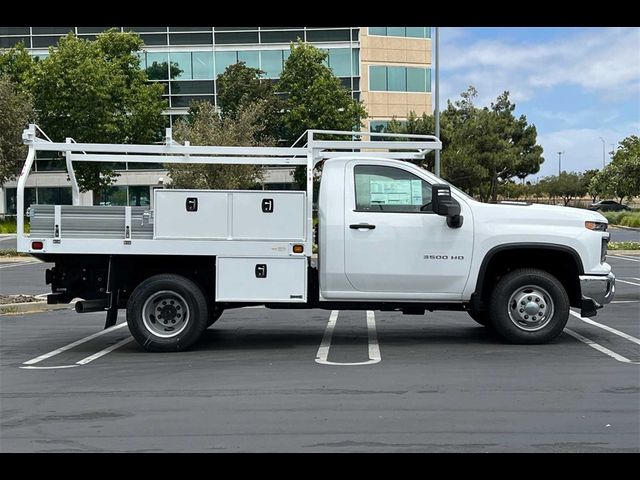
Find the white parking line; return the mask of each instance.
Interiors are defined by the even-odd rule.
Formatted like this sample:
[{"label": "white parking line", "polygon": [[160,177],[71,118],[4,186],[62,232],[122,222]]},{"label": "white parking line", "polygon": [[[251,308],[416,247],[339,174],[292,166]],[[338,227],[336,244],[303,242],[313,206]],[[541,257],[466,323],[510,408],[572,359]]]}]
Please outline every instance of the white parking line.
[{"label": "white parking line", "polygon": [[640,339],[637,338],[616,329],[600,323],[594,321],[588,318],[582,318],[581,315],[571,310],[569,312],[570,314],[586,323],[590,324],[619,336],[637,344],[640,345]]},{"label": "white parking line", "polygon": [[567,328],[563,330],[571,336],[595,349],[621,362],[625,363],[636,364],[640,364],[640,362],[632,361],[629,359],[612,351],[605,347]]},{"label": "white parking line", "polygon": [[349,366],[369,365],[379,363],[381,359],[375,324],[375,316],[373,311],[367,311],[368,345],[369,361],[361,362],[349,362],[343,363],[327,361],[332,337],[337,321],[339,310],[333,310],[330,315],[328,323],[315,359],[317,363],[328,365]]},{"label": "white parking line", "polygon": [[120,341],[115,344],[100,351],[75,363],[78,365],[84,365],[89,363],[107,354],[128,343],[132,341],[134,337],[129,337]]},{"label": "white parking line", "polygon": [[623,259],[634,262],[636,262],[640,263],[640,259],[636,258],[633,258],[620,255],[613,255],[612,253],[611,257]]},{"label": "white parking line", "polygon": [[636,286],[640,286],[640,283],[636,283],[627,281],[626,280],[616,279],[616,281],[622,283]]},{"label": "white parking line", "polygon": [[71,365],[49,366],[21,366],[18,368],[25,369],[33,369],[46,370],[61,369],[72,368],[80,366],[81,365],[73,364]]},{"label": "white parking line", "polygon": [[27,361],[22,364],[24,365],[33,365],[45,360],[93,339],[97,337],[121,328],[128,324],[125,322],[122,323],[96,333],[74,342],[55,350],[39,356]]}]

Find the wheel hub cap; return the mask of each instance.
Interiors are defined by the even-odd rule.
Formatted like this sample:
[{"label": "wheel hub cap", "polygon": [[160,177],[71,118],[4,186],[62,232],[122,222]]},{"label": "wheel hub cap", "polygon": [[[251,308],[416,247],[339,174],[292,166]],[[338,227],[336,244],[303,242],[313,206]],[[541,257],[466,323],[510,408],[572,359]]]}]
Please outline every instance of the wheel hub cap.
[{"label": "wheel hub cap", "polygon": [[511,320],[518,328],[528,331],[535,331],[544,328],[549,322],[553,316],[553,302],[547,291],[538,286],[529,285],[518,289],[511,295],[509,301],[508,312]]},{"label": "wheel hub cap", "polygon": [[142,308],[143,322],[148,331],[157,336],[163,338],[170,338],[179,335],[186,327],[189,320],[189,308],[185,299],[179,294],[173,291],[163,290],[155,293],[147,299]]}]

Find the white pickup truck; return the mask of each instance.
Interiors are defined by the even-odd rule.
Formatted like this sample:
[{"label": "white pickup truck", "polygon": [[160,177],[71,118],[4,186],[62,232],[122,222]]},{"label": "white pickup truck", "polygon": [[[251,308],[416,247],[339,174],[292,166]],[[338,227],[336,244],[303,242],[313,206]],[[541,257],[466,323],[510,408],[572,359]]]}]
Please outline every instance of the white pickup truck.
[{"label": "white pickup truck", "polygon": [[[56,266],[46,272],[46,282],[52,286],[51,303],[76,301],[76,312],[106,311],[106,328],[115,324],[118,308],[126,308],[129,330],[142,347],[151,351],[183,350],[191,346],[225,309],[261,304],[269,308],[315,308],[353,310],[397,310],[407,314],[423,314],[428,310],[459,310],[496,332],[508,342],[527,344],[550,342],[564,330],[570,307],[580,308],[582,316],[592,316],[615,295],[615,278],[606,262],[607,222],[603,215],[588,210],[527,204],[482,204],[415,163],[442,145],[436,137],[309,130],[305,147],[220,147],[181,145],[173,141],[169,129],[164,145],[130,145],[55,143],[38,138],[36,125],[30,125],[22,136],[30,151],[18,183],[18,212],[24,212],[24,189],[37,151],[64,151],[73,193],[73,205],[30,205],[31,233],[25,236],[23,215],[18,216],[18,248]],[[152,207],[82,206],[72,164],[78,161],[256,164],[307,167],[307,191],[242,191],[155,189]],[[324,162],[318,200],[318,231],[313,226],[313,170],[320,162]],[[315,241],[318,247],[317,260],[312,253]]]}]

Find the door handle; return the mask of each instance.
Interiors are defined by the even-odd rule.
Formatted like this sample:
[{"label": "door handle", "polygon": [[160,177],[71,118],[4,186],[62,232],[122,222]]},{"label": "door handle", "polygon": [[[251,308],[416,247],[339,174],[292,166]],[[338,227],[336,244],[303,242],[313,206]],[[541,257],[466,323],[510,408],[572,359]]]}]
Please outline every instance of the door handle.
[{"label": "door handle", "polygon": [[376,226],[374,225],[362,223],[360,224],[352,224],[349,226],[351,230],[352,229],[366,229],[371,230],[376,228]]}]

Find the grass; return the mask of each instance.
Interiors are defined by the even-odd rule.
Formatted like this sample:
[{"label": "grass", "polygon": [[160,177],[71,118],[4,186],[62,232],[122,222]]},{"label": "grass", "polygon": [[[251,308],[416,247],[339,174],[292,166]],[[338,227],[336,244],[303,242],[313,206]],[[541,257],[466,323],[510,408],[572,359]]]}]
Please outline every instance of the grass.
[{"label": "grass", "polygon": [[5,257],[17,257],[15,256],[22,257],[26,257],[30,256],[30,254],[21,252],[17,252],[16,250],[12,249],[6,249],[4,250],[0,250],[0,258]]},{"label": "grass", "polygon": [[[0,221],[0,234],[9,234],[17,232],[17,226],[15,218],[6,218]],[[25,222],[25,233],[30,233],[30,226],[28,222]]]},{"label": "grass", "polygon": [[619,225],[631,227],[640,227],[640,212],[626,212],[601,212],[607,219],[611,225]]},{"label": "grass", "polygon": [[640,250],[640,242],[629,241],[625,242],[610,242],[608,245],[608,250]]}]

